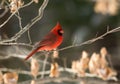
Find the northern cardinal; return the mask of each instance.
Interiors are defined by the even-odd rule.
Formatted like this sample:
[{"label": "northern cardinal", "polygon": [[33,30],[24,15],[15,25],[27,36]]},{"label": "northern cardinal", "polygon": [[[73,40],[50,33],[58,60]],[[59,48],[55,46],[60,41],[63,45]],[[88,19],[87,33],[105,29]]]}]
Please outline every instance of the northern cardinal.
[{"label": "northern cardinal", "polygon": [[64,32],[60,24],[59,25],[59,21],[54,28],[45,36],[42,40],[35,45],[35,47],[25,59],[26,60],[30,58],[31,56],[37,52],[45,50],[45,51],[49,51],[55,49],[56,48],[62,43],[63,39],[63,34]]}]

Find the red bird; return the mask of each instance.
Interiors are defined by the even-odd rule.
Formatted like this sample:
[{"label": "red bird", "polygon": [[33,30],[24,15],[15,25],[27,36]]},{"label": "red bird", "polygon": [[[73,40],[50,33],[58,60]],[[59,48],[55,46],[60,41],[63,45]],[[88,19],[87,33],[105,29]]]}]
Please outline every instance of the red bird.
[{"label": "red bird", "polygon": [[35,47],[25,59],[26,60],[30,58],[31,56],[37,52],[45,50],[45,51],[49,51],[55,49],[56,48],[62,43],[63,39],[63,35],[64,31],[63,31],[61,26],[58,22],[55,27],[45,36],[42,40],[35,45]]}]

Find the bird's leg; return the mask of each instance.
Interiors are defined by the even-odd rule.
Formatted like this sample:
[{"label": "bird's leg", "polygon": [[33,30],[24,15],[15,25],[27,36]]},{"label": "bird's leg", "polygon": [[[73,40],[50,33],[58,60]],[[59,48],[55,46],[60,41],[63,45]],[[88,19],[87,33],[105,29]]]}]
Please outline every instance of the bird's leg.
[{"label": "bird's leg", "polygon": [[44,78],[44,75],[46,66],[49,53],[50,52],[46,52],[45,57],[43,64],[42,72],[41,77],[42,78]]}]

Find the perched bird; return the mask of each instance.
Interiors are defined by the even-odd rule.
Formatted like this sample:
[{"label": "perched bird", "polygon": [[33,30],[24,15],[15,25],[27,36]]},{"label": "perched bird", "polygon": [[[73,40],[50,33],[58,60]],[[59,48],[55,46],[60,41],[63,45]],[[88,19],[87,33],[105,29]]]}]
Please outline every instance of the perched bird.
[{"label": "perched bird", "polygon": [[60,24],[59,25],[59,21],[54,28],[44,37],[41,41],[36,44],[34,48],[28,55],[25,59],[26,60],[30,58],[31,56],[37,52],[45,50],[45,51],[49,51],[55,49],[56,48],[62,43],[63,39],[63,34],[64,32]]}]

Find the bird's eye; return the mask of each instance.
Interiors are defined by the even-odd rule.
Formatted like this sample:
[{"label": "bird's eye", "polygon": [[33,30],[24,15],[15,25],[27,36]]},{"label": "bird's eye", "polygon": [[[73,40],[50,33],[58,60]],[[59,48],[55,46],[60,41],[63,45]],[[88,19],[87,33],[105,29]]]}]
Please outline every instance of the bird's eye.
[{"label": "bird's eye", "polygon": [[62,36],[64,32],[62,31],[64,30],[60,29],[59,28],[58,33],[61,37]]}]

